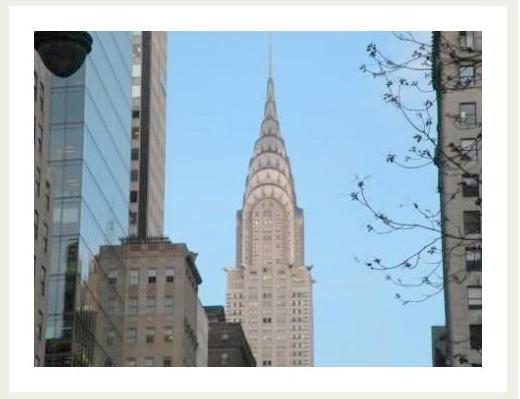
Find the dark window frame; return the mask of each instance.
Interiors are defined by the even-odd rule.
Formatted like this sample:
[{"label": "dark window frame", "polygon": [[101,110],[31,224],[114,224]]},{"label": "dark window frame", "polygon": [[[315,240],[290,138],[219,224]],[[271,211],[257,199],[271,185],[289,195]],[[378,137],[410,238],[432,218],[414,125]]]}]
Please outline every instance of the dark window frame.
[{"label": "dark window frame", "polygon": [[470,324],[469,327],[470,344],[470,348],[476,350],[481,350],[482,348],[482,325],[480,324]]},{"label": "dark window frame", "polygon": [[[473,234],[481,234],[482,227],[481,224],[481,211],[464,211],[463,216],[463,220],[464,234],[468,235]],[[475,220],[468,220],[473,219]]]},{"label": "dark window frame", "polygon": [[[462,189],[463,197],[471,198],[474,197],[479,197],[480,193],[480,178],[479,174],[470,174],[466,173],[462,175]],[[473,180],[474,184],[468,184],[469,180]]]}]

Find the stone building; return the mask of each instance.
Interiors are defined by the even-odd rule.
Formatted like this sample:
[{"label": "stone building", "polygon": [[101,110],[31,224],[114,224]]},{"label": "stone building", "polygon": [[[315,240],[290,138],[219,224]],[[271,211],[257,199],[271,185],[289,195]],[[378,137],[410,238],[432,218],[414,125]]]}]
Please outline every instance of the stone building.
[{"label": "stone building", "polygon": [[250,161],[242,208],[236,215],[237,231],[235,268],[227,268],[227,287],[226,314],[228,320],[241,323],[256,360],[258,366],[313,366],[313,334],[312,277],[304,259],[304,231],[303,210],[298,207],[290,163],[281,134],[277,114],[273,79],[270,67],[263,119]]},{"label": "stone building", "polygon": [[46,306],[48,294],[48,276],[51,257],[52,211],[52,175],[48,166],[50,107],[51,74],[44,65],[38,53],[34,50],[34,366],[40,366],[44,364],[45,352]]},{"label": "stone building", "polygon": [[197,305],[197,339],[198,347],[197,345],[196,366],[199,367],[208,367],[208,347],[209,325],[208,318],[205,311],[204,307],[199,299]]},{"label": "stone building", "polygon": [[164,212],[165,149],[166,97],[167,32],[145,31],[133,32],[132,101],[131,157],[130,185],[129,235],[142,238],[163,236]]},{"label": "stone building", "polygon": [[482,366],[482,277],[481,250],[482,234],[481,230],[482,142],[482,34],[476,31],[434,32],[434,85],[438,100],[438,134],[439,140],[436,161],[439,171],[439,189],[441,197],[441,215],[442,225],[447,347],[447,364],[451,366]]},{"label": "stone building", "polygon": [[198,286],[202,281],[195,263],[196,254],[188,250],[185,244],[172,243],[167,239],[150,239],[144,240],[129,238],[122,245],[102,247],[99,257],[99,264],[115,285],[121,288],[123,308],[118,310],[116,298],[104,295],[97,295],[107,302],[106,308],[115,314],[121,314],[121,331],[111,331],[110,326],[105,334],[107,346],[114,345],[113,350],[118,351],[117,342],[114,338],[121,333],[122,340],[119,358],[122,366],[197,366],[197,350],[200,344],[198,341],[198,321],[199,315]]},{"label": "stone building", "polygon": [[205,308],[209,323],[208,358],[208,366],[213,367],[256,367],[256,362],[241,325],[240,323],[226,321],[224,307],[220,306],[210,306]]}]

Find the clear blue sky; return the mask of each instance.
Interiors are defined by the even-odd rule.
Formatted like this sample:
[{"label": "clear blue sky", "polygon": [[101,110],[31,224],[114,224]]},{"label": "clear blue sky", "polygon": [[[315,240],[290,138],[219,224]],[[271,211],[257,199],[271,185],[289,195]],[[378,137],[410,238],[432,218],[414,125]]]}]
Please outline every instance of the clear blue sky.
[{"label": "clear blue sky", "polygon": [[[437,210],[436,170],[403,171],[384,162],[387,152],[405,152],[410,143],[410,128],[394,109],[382,102],[383,83],[360,73],[359,66],[367,61],[365,46],[372,41],[399,57],[406,49],[398,45],[390,33],[357,32],[301,33],[274,33],[274,80],[281,129],[291,161],[299,206],[303,208],[305,217],[306,263],[314,265],[313,274],[317,282],[314,286],[315,364],[321,366],[431,366],[431,326],[444,323],[442,294],[420,304],[401,305],[393,296],[399,290],[385,279],[385,273],[368,270],[352,259],[378,256],[398,261],[430,237],[419,233],[379,236],[368,234],[365,228],[370,217],[348,197],[355,185],[355,175],[371,176],[368,181],[370,196],[383,210],[408,216],[411,201],[417,201]],[[166,174],[166,232],[175,242],[185,242],[191,250],[199,253],[197,264],[203,278],[200,295],[204,305],[224,304],[226,283],[223,267],[235,265],[235,213],[241,206],[248,163],[261,121],[266,88],[268,34],[261,32],[173,32],[168,37],[168,88]]]}]

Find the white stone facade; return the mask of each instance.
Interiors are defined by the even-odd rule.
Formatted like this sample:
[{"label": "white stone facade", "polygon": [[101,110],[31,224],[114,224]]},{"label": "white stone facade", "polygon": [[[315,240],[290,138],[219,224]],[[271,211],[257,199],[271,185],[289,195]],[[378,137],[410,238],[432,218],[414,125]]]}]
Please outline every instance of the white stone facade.
[{"label": "white stone facade", "polygon": [[290,163],[281,134],[277,117],[273,78],[269,77],[267,88],[267,95],[259,137],[255,143],[252,157],[250,161],[242,209],[237,212],[237,236],[236,267],[226,270],[228,279],[226,306],[226,316],[229,321],[241,322],[258,366],[313,366],[313,332],[312,279],[309,268],[304,264],[304,230],[303,211],[297,205]]}]

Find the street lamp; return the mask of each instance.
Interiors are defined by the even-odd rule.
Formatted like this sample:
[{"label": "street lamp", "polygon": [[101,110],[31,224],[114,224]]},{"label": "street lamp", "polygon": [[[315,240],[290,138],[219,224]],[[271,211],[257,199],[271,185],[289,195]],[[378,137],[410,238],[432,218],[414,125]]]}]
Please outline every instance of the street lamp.
[{"label": "street lamp", "polygon": [[80,68],[85,59],[86,55],[90,53],[92,44],[92,38],[88,32],[80,31],[35,31],[34,36],[34,48],[39,54],[46,67],[54,74],[64,78],[70,76]]}]

